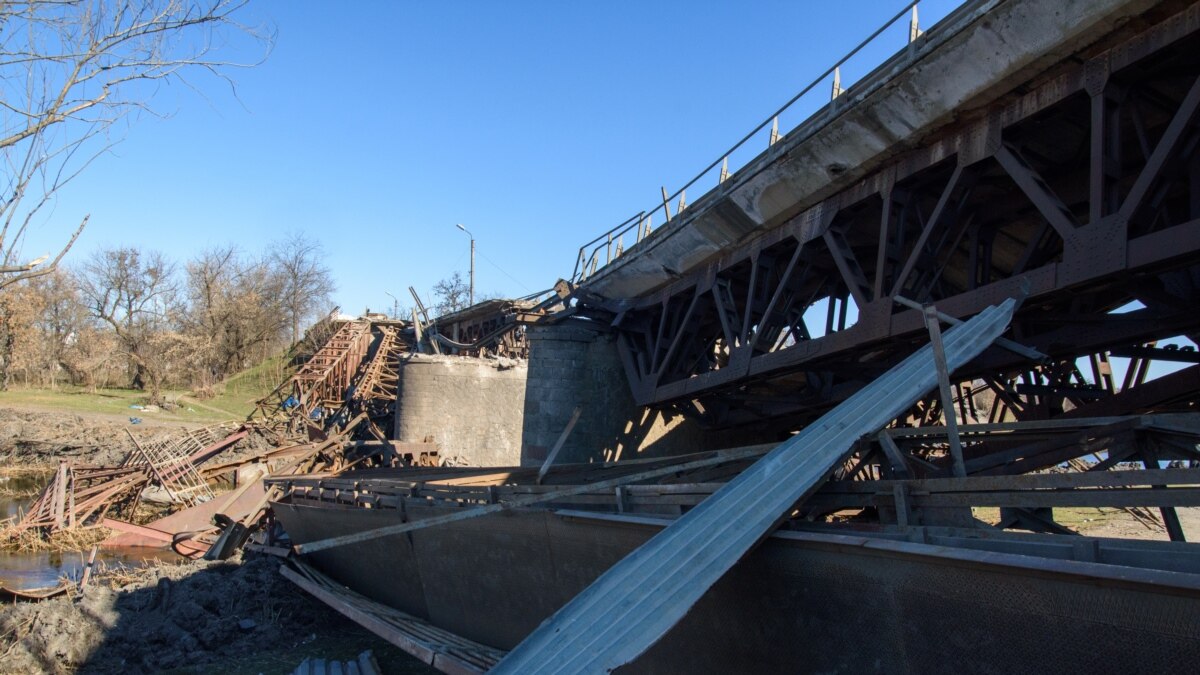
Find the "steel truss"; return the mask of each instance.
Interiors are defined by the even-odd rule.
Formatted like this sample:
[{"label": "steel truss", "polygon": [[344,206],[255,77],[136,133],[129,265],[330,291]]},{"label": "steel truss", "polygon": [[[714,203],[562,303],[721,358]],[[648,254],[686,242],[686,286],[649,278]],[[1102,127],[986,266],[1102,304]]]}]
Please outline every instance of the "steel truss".
[{"label": "steel truss", "polygon": [[998,526],[1064,535],[1073,533],[1055,521],[1054,508],[1109,507],[1124,509],[1149,528],[1165,531],[1173,541],[1185,540],[1175,507],[1200,505],[1200,458],[1200,413],[1160,414],[965,425],[958,428],[967,477],[953,478],[947,427],[890,428],[859,441],[854,453],[819,497],[805,505],[809,519],[847,509],[875,509],[878,520],[904,525],[974,526],[977,522],[972,508],[1000,508]]},{"label": "steel truss", "polygon": [[[1164,388],[1146,379],[1150,360],[1197,362],[1196,352],[1160,348],[1157,341],[1176,336],[1200,337],[1200,124],[1200,8],[1195,6],[1114,47],[1081,55],[1022,85],[990,107],[938,133],[853,186],[814,205],[775,230],[745,244],[653,294],[623,304],[577,292],[579,310],[610,318],[636,402],[676,410],[718,427],[778,422],[779,429],[797,428],[857,390],[926,339],[921,313],[896,304],[898,296],[929,304],[954,317],[968,317],[1001,298],[1027,295],[1011,332],[1016,340],[1050,356],[1041,362],[993,348],[961,374],[978,381],[976,387],[955,386],[964,407],[985,388],[1002,403],[992,420],[1050,418],[1073,407],[1110,405],[1118,415],[1155,405],[1126,406],[1143,387]],[[1194,383],[1147,397],[1191,404],[1197,399]],[[1134,359],[1123,382],[1115,382],[1108,360],[1120,354]],[[914,413],[928,421],[941,415],[936,402]]]},{"label": "steel truss", "polygon": [[[344,404],[331,420],[332,424],[340,428],[364,414],[368,423],[357,436],[383,441],[388,437],[398,402],[398,387],[401,363],[409,351],[408,344],[401,336],[399,328],[392,326],[377,326],[378,337],[370,351],[355,374]],[[353,433],[355,429],[344,429]]]},{"label": "steel truss", "polygon": [[258,403],[251,419],[295,433],[302,431],[311,423],[321,428],[324,421],[343,406],[352,381],[367,355],[374,338],[370,321],[349,321],[342,324],[326,342],[295,374]]},{"label": "steel truss", "polygon": [[530,299],[494,300],[484,301],[462,310],[438,317],[427,329],[427,337],[436,344],[435,350],[439,353],[463,356],[486,357],[528,358],[529,348],[526,336],[526,324],[542,315],[542,306]]}]

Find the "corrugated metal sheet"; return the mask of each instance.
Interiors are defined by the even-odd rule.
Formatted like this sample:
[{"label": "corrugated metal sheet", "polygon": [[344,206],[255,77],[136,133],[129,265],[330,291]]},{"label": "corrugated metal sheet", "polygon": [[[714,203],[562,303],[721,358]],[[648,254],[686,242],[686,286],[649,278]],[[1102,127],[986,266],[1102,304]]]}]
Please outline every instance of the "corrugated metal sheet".
[{"label": "corrugated metal sheet", "polygon": [[[938,383],[932,349],[929,344],[764,457],[688,513],[619,562],[535,630],[490,672],[499,673],[603,673],[630,662],[665,634],[723,574],[775,527],[797,501],[807,496],[847,454],[855,440],[886,425]],[[948,367],[954,371],[976,356],[1001,334],[1010,322],[1015,303],[1011,299],[946,332],[944,342]]]}]

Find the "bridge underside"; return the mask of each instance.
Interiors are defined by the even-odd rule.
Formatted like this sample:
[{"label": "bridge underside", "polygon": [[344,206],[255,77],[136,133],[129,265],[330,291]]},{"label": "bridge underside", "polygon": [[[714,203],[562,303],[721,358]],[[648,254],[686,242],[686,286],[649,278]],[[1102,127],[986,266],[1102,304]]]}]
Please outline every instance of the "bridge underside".
[{"label": "bridge underside", "polygon": [[[922,313],[897,303],[897,297],[935,306],[944,313],[963,319],[1006,297],[1026,296],[1010,336],[1049,357],[1038,361],[995,347],[963,371],[954,391],[962,413],[979,421],[1038,420],[1065,414],[1089,416],[1194,408],[1200,389],[1200,364],[1160,379],[1147,378],[1151,360],[1198,363],[1196,351],[1167,348],[1160,341],[1180,336],[1200,340],[1200,23],[1200,8],[1193,6],[1123,42],[1094,47],[1023,83],[985,109],[973,111],[857,182],[782,224],[631,304],[589,294],[586,284],[577,294],[580,311],[612,322],[635,400],[642,405],[673,409],[713,426],[776,425],[782,430],[799,428],[851,394],[928,339]],[[942,413],[932,399],[911,412],[916,423],[935,421]],[[1111,368],[1114,355],[1131,359],[1124,374]]]}]

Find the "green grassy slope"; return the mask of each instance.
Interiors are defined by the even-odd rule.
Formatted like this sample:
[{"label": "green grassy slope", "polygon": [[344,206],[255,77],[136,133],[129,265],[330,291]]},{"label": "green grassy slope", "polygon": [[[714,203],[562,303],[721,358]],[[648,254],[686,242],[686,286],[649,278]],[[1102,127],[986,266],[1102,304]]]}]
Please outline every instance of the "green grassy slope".
[{"label": "green grassy slope", "polygon": [[86,414],[95,414],[141,418],[154,421],[207,423],[243,419],[253,410],[255,401],[269,393],[294,371],[287,367],[287,356],[280,354],[229,378],[215,388],[216,397],[203,399],[182,391],[164,391],[165,399],[178,403],[178,408],[171,410],[146,411],[129,407],[135,405],[144,405],[147,401],[146,392],[128,389],[101,389],[91,392],[79,387],[62,386],[52,389],[13,387],[8,391],[0,392],[0,407],[15,407]]}]

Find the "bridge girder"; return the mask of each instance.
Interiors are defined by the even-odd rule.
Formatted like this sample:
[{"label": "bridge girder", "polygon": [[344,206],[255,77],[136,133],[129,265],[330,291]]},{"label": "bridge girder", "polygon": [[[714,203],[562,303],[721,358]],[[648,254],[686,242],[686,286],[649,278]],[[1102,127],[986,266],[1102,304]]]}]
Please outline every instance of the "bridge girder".
[{"label": "bridge girder", "polygon": [[[1004,297],[1027,296],[1013,327],[1014,338],[1049,355],[1053,363],[1036,363],[993,349],[962,374],[983,379],[1014,415],[1040,419],[1140,384],[1145,378],[1145,362],[1136,362],[1122,388],[1103,378],[1110,349],[1137,349],[1175,335],[1200,337],[1200,190],[1200,8],[1193,6],[1133,38],[1071,58],[929,138],[856,183],[649,295],[619,304],[581,292],[578,303],[584,310],[609,310],[634,398],[642,405],[675,408],[719,427],[782,420],[785,427],[804,423],[843,399],[925,339],[921,314],[896,304],[897,296],[935,305],[943,312],[963,319]],[[1094,362],[1094,381],[1088,382],[1075,365],[1081,356]],[[1144,306],[1131,313],[1113,312],[1134,301]]]}]

